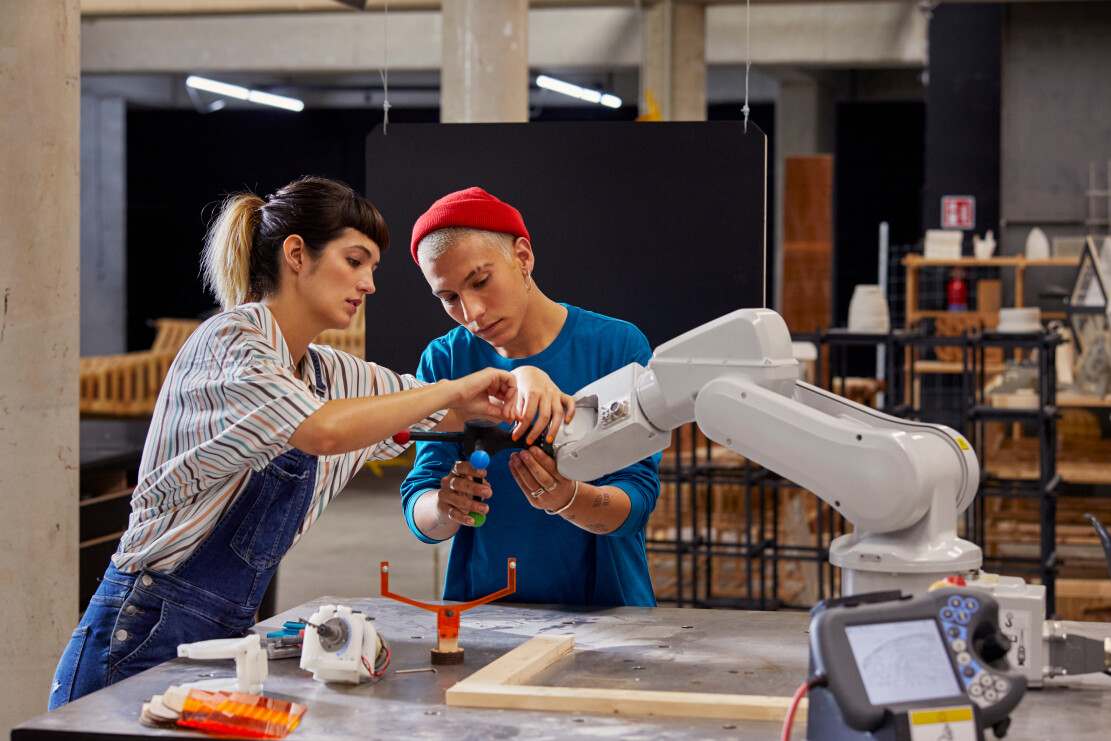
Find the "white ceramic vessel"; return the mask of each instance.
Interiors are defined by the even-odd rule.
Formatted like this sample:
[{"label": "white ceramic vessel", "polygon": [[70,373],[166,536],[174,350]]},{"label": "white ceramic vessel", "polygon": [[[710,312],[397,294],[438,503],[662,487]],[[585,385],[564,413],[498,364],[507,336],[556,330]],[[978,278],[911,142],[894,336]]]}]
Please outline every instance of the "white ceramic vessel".
[{"label": "white ceramic vessel", "polygon": [[1038,227],[1033,227],[1029,233],[1025,243],[1025,256],[1029,259],[1046,259],[1050,257],[1050,242],[1045,232]]},{"label": "white ceramic vessel", "polygon": [[992,257],[996,248],[997,244],[992,230],[988,230],[983,238],[973,235],[973,248],[974,254],[977,259],[988,259]]},{"label": "white ceramic vessel", "polygon": [[855,286],[848,313],[848,330],[855,332],[880,333],[887,333],[890,328],[890,320],[888,304],[881,286],[872,284],[860,284]]}]

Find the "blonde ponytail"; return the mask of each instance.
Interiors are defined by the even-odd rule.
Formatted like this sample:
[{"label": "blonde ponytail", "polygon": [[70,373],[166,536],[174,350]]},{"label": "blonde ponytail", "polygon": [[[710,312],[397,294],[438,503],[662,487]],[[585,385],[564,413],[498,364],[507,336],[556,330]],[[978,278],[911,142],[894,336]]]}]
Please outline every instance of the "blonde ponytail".
[{"label": "blonde ponytail", "polygon": [[255,194],[232,194],[223,204],[219,215],[208,232],[202,260],[205,286],[215,294],[225,312],[256,297],[251,296],[251,262],[254,237],[258,223],[262,217],[261,208],[266,203]]}]

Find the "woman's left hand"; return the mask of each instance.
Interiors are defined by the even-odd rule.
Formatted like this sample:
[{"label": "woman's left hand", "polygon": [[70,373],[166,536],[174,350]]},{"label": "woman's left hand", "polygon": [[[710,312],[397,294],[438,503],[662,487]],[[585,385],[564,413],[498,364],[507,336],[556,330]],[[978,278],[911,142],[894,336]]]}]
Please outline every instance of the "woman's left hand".
[{"label": "woman's left hand", "polygon": [[523,366],[512,370],[516,383],[516,391],[512,404],[512,415],[515,422],[512,432],[513,439],[518,439],[527,431],[526,441],[531,444],[547,431],[547,441],[552,442],[560,425],[570,421],[574,417],[575,406],[573,398],[559,389],[545,372],[533,366]]},{"label": "woman's left hand", "polygon": [[536,446],[511,454],[509,464],[510,470],[519,487],[527,494],[527,499],[534,508],[556,510],[561,508],[569,502],[575,493],[576,481],[565,478],[559,474],[554,459]]}]

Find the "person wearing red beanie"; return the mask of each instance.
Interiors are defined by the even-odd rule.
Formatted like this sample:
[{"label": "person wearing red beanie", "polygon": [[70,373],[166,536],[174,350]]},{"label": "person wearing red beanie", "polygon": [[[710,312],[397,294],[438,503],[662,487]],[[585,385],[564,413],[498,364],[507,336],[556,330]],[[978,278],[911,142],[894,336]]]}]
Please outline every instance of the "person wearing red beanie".
[{"label": "person wearing red beanie", "polygon": [[[658,454],[596,481],[572,481],[560,475],[552,458],[537,447],[498,453],[483,472],[472,469],[454,443],[418,443],[416,463],[402,486],[403,507],[411,531],[428,543],[453,539],[443,598],[466,602],[502,588],[495,584],[507,557],[517,558],[517,590],[511,599],[524,602],[601,605],[655,605],[644,545],[644,528],[659,495]],[[450,379],[485,367],[512,370],[526,365],[541,369],[563,390],[576,390],[634,361],[646,365],[652,354],[645,335],[629,323],[555,301],[544,293],[533,274],[537,261],[523,217],[517,209],[475,186],[439,198],[413,225],[411,252],[442,307],[460,326],[428,345],[416,374],[427,383]],[[570,419],[554,407],[539,413]],[[468,511],[487,515],[480,528]],[[532,421],[533,409],[521,411],[522,422]],[[555,424],[547,429],[547,441],[555,439]]]}]

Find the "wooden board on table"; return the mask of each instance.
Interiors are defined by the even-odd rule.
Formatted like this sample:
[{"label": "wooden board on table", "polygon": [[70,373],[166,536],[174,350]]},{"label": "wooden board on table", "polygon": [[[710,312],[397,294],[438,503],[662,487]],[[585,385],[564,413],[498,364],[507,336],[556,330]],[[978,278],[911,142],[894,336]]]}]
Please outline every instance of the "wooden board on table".
[{"label": "wooden board on table", "polygon": [[[536,636],[448,689],[446,693],[446,705],[453,706],[504,709],[584,712],[749,720],[782,721],[790,708],[791,698],[784,697],[680,692],[534,686],[523,684],[573,649],[574,636]],[[797,708],[798,722],[805,722],[807,705],[804,699]]]}]

